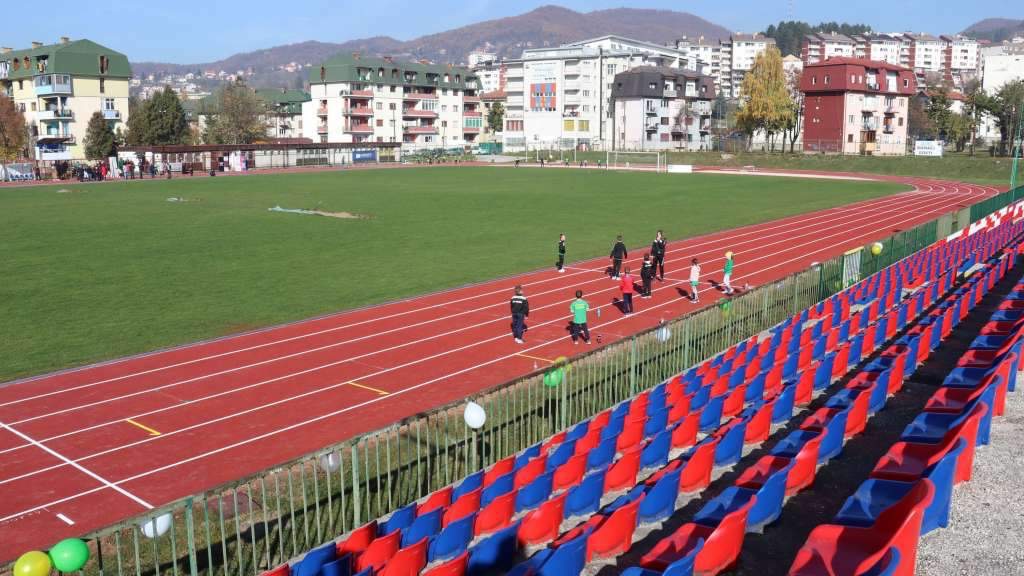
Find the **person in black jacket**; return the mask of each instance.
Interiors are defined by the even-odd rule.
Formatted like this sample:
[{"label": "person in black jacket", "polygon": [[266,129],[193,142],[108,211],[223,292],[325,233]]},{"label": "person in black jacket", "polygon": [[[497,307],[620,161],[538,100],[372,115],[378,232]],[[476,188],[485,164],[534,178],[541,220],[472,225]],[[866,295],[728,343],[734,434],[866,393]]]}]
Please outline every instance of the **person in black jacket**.
[{"label": "person in black jacket", "polygon": [[556,268],[559,273],[564,273],[564,265],[566,249],[566,239],[564,233],[560,235],[557,249],[558,257]]},{"label": "person in black jacket", "polygon": [[512,320],[512,331],[515,342],[519,344],[523,343],[523,337],[525,330],[525,320],[529,314],[529,306],[527,298],[523,294],[523,290],[521,285],[515,285],[515,295],[510,299],[510,305]]},{"label": "person in black jacket", "polygon": [[654,272],[660,281],[664,281],[664,259],[667,245],[661,230],[658,230],[656,237],[651,246],[651,254],[653,261]]},{"label": "person in black jacket", "polygon": [[624,259],[628,258],[628,253],[622,240],[622,236],[618,234],[616,242],[610,254],[610,258],[612,259],[612,277],[614,280],[618,280],[621,267]]},{"label": "person in black jacket", "polygon": [[643,288],[641,296],[643,298],[651,298],[652,292],[652,283],[655,273],[654,263],[651,258],[650,254],[645,254],[642,265],[641,272],[642,286]]}]

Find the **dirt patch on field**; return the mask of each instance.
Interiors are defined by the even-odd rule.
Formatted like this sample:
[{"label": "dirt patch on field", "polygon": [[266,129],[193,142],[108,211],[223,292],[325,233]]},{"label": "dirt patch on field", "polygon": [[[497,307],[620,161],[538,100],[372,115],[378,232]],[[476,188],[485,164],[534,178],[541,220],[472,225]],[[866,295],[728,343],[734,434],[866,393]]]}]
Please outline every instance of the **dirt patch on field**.
[{"label": "dirt patch on field", "polygon": [[344,219],[369,219],[369,216],[344,211],[336,212],[331,212],[319,210],[313,210],[313,214],[330,217]]}]

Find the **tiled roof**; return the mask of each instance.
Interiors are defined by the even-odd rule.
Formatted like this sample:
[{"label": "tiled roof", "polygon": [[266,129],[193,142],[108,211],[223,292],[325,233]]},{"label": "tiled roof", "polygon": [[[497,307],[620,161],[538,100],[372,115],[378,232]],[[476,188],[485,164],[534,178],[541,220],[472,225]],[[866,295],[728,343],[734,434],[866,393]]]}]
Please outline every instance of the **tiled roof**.
[{"label": "tiled roof", "polygon": [[[44,74],[69,74],[75,76],[85,76],[130,79],[131,69],[127,56],[91,41],[85,39],[41,46],[37,48],[22,49],[0,54],[0,62],[8,62],[8,79],[22,79]],[[104,74],[100,74],[100,56],[107,57],[108,67]],[[45,62],[45,70],[40,70],[40,62]]]}]

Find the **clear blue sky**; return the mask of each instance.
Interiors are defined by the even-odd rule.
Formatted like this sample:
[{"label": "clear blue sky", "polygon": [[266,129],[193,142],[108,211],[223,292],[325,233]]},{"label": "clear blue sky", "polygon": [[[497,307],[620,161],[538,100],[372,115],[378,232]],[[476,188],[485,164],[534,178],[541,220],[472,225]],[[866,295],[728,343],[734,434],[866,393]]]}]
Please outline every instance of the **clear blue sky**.
[{"label": "clear blue sky", "polygon": [[687,11],[735,31],[754,32],[790,16],[813,23],[826,20],[866,23],[881,31],[912,30],[951,34],[984,17],[1024,18],[1024,0],[814,0],[564,0],[557,2],[534,0],[243,0],[235,2],[182,0],[167,2],[57,0],[31,8],[22,16],[8,22],[7,29],[0,42],[19,48],[35,40],[53,43],[61,36],[87,37],[128,54],[132,61],[154,60],[181,63],[197,63],[217,60],[235,53],[306,40],[338,42],[367,36],[386,35],[405,40],[487,19],[519,14],[541,5],[554,3],[580,11],[617,7],[662,8]]}]

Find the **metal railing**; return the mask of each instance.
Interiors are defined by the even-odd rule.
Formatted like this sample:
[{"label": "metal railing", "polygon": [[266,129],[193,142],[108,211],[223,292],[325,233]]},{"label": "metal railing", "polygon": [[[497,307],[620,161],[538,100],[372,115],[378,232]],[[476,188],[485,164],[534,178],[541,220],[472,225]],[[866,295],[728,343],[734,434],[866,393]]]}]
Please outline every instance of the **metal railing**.
[{"label": "metal railing", "polygon": [[[703,309],[667,321],[631,337],[611,343],[467,398],[481,405],[488,415],[485,427],[475,433],[463,423],[464,401],[445,405],[231,483],[179,501],[87,536],[92,555],[82,574],[133,576],[248,576],[262,572],[336,538],[366,522],[385,515],[647,389],[833,295],[849,285],[920,250],[1004,206],[1024,197],[1024,186],[880,240],[886,247],[877,257],[864,247],[853,260],[848,253]],[[859,262],[859,270],[850,270],[850,261]]]}]

